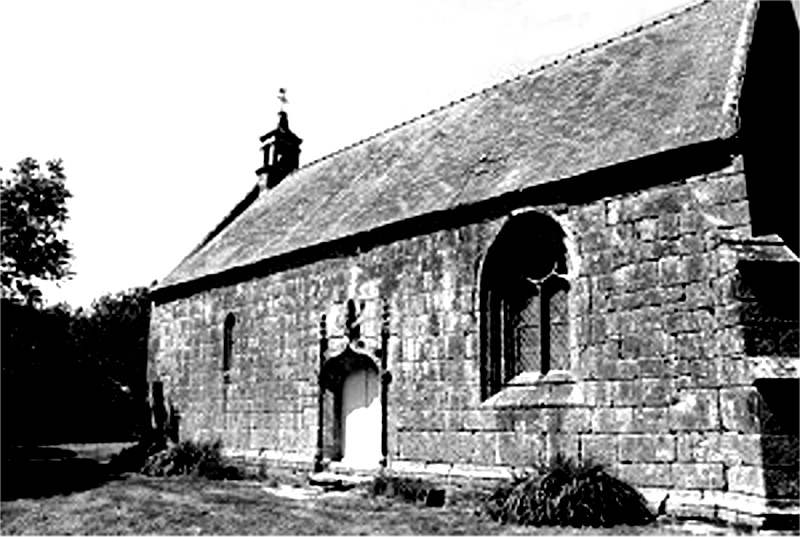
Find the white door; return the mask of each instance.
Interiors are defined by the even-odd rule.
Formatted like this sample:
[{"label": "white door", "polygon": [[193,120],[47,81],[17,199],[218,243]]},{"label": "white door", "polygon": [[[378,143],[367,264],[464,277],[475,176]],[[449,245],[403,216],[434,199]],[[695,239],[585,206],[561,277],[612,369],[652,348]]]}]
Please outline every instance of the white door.
[{"label": "white door", "polygon": [[369,370],[359,370],[351,373],[345,380],[342,387],[342,446],[343,456],[342,463],[352,467],[371,468],[379,465],[381,454],[381,410],[379,392],[379,384],[377,374]]}]

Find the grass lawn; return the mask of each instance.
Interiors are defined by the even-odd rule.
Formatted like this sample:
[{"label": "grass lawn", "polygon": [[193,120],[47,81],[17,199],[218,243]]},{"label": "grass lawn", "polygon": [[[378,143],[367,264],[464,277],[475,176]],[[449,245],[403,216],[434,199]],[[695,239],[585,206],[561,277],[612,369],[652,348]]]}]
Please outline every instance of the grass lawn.
[{"label": "grass lawn", "polygon": [[685,533],[680,527],[658,524],[641,527],[620,526],[608,529],[540,528],[504,526],[474,515],[469,506],[448,506],[444,508],[428,508],[385,498],[368,497],[358,491],[322,495],[315,498],[295,499],[278,496],[257,481],[210,481],[186,478],[150,478],[131,474],[125,478],[111,481],[93,489],[36,499],[21,498],[0,503],[0,530],[4,534],[236,534],[504,534],[631,534],[662,535]]},{"label": "grass lawn", "polygon": [[[521,527],[496,523],[474,513],[474,502],[451,501],[443,508],[424,507],[389,498],[368,496],[365,490],[355,489],[345,493],[325,493],[283,485],[277,489],[259,481],[213,481],[191,478],[151,478],[133,474],[116,477],[108,475],[104,462],[123,446],[71,445],[3,451],[3,495],[0,504],[0,534],[211,534],[215,535],[282,534],[484,534],[550,535],[555,534],[585,535],[612,534],[672,535],[689,533],[690,527],[660,521],[647,526],[602,528]],[[734,533],[720,527],[703,526],[690,533]]]}]

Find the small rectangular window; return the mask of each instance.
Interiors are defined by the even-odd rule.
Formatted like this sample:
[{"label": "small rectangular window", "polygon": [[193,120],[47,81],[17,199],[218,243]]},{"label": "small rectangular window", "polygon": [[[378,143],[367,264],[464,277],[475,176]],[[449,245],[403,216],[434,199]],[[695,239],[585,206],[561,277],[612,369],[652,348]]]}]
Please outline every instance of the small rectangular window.
[{"label": "small rectangular window", "polygon": [[569,353],[568,311],[567,292],[565,289],[557,289],[550,297],[549,303],[550,311],[550,368],[556,370],[564,370],[569,369],[570,364]]},{"label": "small rectangular window", "polygon": [[514,376],[525,371],[538,371],[541,367],[541,316],[541,300],[539,295],[535,294],[528,297],[524,302],[521,309],[517,315],[515,333],[516,351]]},{"label": "small rectangular window", "polygon": [[232,360],[233,340],[233,328],[235,324],[235,316],[229,313],[225,320],[224,326],[223,349],[222,365],[224,382],[228,383],[230,381],[229,374]]}]

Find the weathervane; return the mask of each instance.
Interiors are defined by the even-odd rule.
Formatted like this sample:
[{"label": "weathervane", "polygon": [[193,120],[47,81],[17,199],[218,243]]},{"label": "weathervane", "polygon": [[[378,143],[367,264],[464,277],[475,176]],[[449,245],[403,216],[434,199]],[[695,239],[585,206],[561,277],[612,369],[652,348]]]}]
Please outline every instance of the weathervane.
[{"label": "weathervane", "polygon": [[284,107],[288,102],[288,100],[286,96],[286,89],[284,88],[280,88],[279,91],[278,99],[281,103],[281,106],[280,111],[284,111]]}]

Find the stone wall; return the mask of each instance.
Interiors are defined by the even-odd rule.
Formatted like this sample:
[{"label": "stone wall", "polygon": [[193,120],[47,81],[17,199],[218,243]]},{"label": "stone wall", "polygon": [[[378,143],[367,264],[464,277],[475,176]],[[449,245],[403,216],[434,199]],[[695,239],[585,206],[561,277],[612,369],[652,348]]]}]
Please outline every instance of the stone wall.
[{"label": "stone wall", "polygon": [[[738,241],[750,238],[749,211],[741,159],[729,167],[708,175],[580,205],[537,208],[554,216],[571,238],[573,272],[570,291],[571,363],[569,370],[523,385],[509,387],[481,402],[479,277],[483,257],[507,218],[485,220],[380,246],[355,256],[329,259],[159,305],[152,312],[151,374],[163,378],[168,394],[182,415],[181,435],[196,438],[221,437],[227,447],[293,463],[311,463],[316,447],[319,321],[326,314],[332,355],[344,348],[346,301],[353,298],[364,309],[363,338],[372,349],[379,347],[381,307],[387,301],[391,313],[388,362],[394,378],[389,387],[389,456],[392,467],[454,473],[490,467],[522,467],[546,461],[558,452],[602,461],[632,483],[658,493],[671,490],[671,509],[691,508],[704,514],[747,511],[736,507],[766,497],[762,432],[752,408],[753,382],[763,376],[797,378],[797,322],[773,322],[770,334],[781,341],[777,352],[748,354],[742,312]],[[223,384],[221,368],[223,325],[226,314],[235,314],[231,384]],[[782,497],[797,497],[796,473]],[[331,423],[331,399],[328,395],[325,422]],[[333,435],[327,432],[326,453],[332,453]],[[796,446],[796,432],[783,445]]]}]

